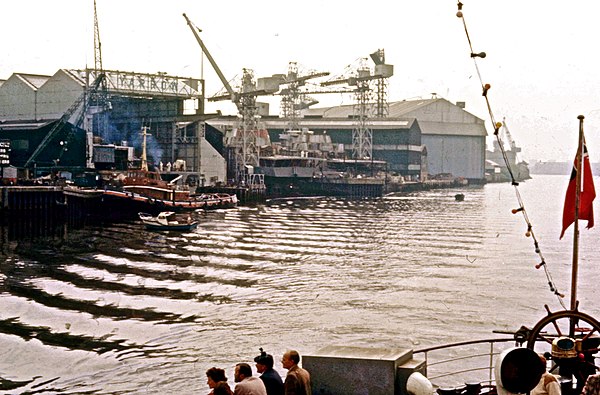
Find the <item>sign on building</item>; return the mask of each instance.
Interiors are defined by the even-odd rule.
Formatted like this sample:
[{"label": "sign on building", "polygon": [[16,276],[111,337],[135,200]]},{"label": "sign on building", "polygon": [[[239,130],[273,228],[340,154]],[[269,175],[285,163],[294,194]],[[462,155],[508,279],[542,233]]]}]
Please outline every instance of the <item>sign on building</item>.
[{"label": "sign on building", "polygon": [[11,144],[10,140],[5,139],[1,139],[3,140],[0,140],[0,167],[10,166],[10,158]]}]

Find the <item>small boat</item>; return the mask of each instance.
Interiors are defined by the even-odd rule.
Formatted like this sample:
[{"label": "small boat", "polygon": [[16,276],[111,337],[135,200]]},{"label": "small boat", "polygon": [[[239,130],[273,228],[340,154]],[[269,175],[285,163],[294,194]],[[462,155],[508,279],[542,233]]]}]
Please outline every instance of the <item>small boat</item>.
[{"label": "small boat", "polygon": [[465,195],[461,193],[459,193],[455,195],[455,200],[458,201],[464,201]]},{"label": "small boat", "polygon": [[189,215],[186,220],[179,220],[175,212],[165,211],[166,212],[161,212],[155,217],[150,214],[141,212],[137,214],[145,225],[148,230],[161,230],[184,231],[194,230],[198,225],[198,221],[193,220]]}]

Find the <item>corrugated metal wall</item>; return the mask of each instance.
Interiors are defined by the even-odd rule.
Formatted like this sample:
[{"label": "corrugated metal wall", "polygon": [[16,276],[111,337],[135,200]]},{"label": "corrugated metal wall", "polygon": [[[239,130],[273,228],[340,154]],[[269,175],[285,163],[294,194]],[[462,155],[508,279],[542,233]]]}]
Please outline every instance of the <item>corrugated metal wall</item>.
[{"label": "corrugated metal wall", "polygon": [[37,92],[20,79],[15,74],[0,86],[0,120],[9,120],[36,119],[36,98]]},{"label": "corrugated metal wall", "polygon": [[430,175],[449,173],[456,177],[463,177],[472,180],[480,180],[484,178],[485,170],[485,137],[481,136],[459,136],[427,135],[423,134],[421,138],[423,143],[427,147],[428,157],[428,170]]}]

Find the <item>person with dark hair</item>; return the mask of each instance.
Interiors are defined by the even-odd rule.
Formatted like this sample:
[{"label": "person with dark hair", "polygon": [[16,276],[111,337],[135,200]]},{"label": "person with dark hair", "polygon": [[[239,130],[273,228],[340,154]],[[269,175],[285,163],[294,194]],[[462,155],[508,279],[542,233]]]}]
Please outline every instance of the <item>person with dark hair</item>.
[{"label": "person with dark hair", "polygon": [[308,371],[298,366],[300,359],[298,352],[294,350],[288,350],[283,356],[281,361],[284,368],[288,370],[284,384],[284,395],[311,395],[311,390],[310,375]]},{"label": "person with dark hair", "polygon": [[234,391],[234,395],[267,395],[266,389],[263,381],[256,377],[252,377],[252,370],[249,364],[245,363],[238,363],[235,368],[234,379],[237,384],[236,385]]},{"label": "person with dark hair", "polygon": [[260,355],[254,358],[256,365],[257,372],[261,374],[260,378],[266,387],[267,395],[284,395],[284,389],[283,382],[278,372],[273,369],[274,361],[272,355],[268,354],[260,348]]},{"label": "person with dark hair", "polygon": [[207,379],[207,383],[211,391],[208,395],[228,395],[232,394],[231,390],[227,382],[227,378],[225,375],[225,371],[226,370],[214,367],[206,370]]}]

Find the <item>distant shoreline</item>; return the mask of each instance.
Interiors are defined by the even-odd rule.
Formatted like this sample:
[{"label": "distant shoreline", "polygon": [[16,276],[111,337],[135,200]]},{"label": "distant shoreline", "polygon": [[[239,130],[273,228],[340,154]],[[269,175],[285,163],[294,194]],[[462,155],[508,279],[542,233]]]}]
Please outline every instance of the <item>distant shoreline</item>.
[{"label": "distant shoreline", "polygon": [[[573,162],[541,162],[534,162],[529,164],[530,174],[537,175],[535,174],[544,175],[569,175],[573,167]],[[600,163],[592,163],[592,174],[596,175],[600,175]]]}]

